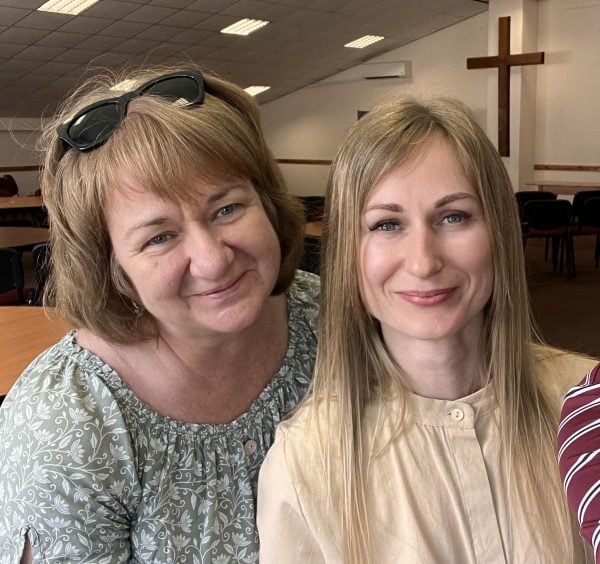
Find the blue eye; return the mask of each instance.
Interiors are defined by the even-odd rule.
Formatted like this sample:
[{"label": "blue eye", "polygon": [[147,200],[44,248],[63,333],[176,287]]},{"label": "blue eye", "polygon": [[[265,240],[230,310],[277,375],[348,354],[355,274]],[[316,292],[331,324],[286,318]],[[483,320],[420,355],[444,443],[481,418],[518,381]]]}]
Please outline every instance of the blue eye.
[{"label": "blue eye", "polygon": [[450,225],[458,224],[463,222],[471,216],[467,214],[461,213],[452,213],[447,215],[442,219],[442,223],[452,224]]},{"label": "blue eye", "polygon": [[235,203],[237,204],[232,204],[225,206],[221,208],[217,211],[217,217],[221,217],[230,215],[236,211],[240,206],[240,204]]},{"label": "blue eye", "polygon": [[164,233],[155,236],[148,241],[147,245],[153,246],[160,245],[166,242],[170,239],[170,235]]},{"label": "blue eye", "polygon": [[399,227],[398,222],[387,220],[381,221],[374,225],[371,229],[373,231],[377,230],[380,231],[396,231]]}]

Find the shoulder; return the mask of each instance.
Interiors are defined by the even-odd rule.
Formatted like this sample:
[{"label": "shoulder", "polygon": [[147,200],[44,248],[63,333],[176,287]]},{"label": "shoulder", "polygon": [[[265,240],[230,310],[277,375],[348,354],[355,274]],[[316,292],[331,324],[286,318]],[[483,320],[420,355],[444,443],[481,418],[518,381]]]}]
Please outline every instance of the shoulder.
[{"label": "shoulder", "polygon": [[599,361],[584,355],[560,350],[549,347],[535,346],[534,351],[535,373],[538,381],[551,397],[560,400],[564,396],[568,389],[580,382]]}]

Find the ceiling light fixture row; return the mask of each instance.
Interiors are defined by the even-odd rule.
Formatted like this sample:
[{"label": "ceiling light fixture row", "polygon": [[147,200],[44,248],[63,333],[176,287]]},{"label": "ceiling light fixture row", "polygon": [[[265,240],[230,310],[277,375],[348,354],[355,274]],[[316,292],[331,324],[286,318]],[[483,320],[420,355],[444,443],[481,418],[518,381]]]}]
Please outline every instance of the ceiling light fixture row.
[{"label": "ceiling light fixture row", "polygon": [[[72,15],[77,15],[97,2],[99,0],[49,0],[37,9],[37,10]],[[220,30],[220,33],[246,36],[262,28],[270,23],[269,21],[244,18]],[[366,35],[344,45],[344,47],[351,48],[364,48],[385,38],[382,36]],[[252,96],[255,96],[270,89],[270,86],[262,85],[251,85],[244,90]]]}]

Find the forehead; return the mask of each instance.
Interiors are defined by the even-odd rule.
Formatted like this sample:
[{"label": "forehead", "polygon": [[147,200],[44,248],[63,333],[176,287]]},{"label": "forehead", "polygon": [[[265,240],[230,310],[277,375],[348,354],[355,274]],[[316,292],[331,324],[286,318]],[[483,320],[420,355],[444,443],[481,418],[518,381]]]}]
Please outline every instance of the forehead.
[{"label": "forehead", "polygon": [[246,179],[209,180],[198,178],[191,180],[180,186],[170,186],[156,190],[131,174],[123,173],[116,183],[107,189],[104,199],[105,203],[104,208],[106,218],[109,223],[111,218],[118,217],[136,216],[141,213],[149,213],[167,207],[188,208],[192,206],[201,208],[221,199],[234,190],[255,193],[255,189],[250,181]]},{"label": "forehead", "polygon": [[457,192],[467,193],[477,197],[476,191],[464,171],[456,149],[446,138],[439,134],[434,134],[416,151],[406,161],[399,164],[386,174],[374,185],[367,198],[367,204],[382,198],[391,198],[429,200],[435,200],[450,193]]}]

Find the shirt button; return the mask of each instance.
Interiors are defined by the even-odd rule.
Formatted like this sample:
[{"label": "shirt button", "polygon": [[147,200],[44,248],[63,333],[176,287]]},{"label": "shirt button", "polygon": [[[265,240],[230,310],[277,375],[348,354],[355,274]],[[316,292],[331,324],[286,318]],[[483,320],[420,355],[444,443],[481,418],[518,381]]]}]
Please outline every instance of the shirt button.
[{"label": "shirt button", "polygon": [[255,440],[249,439],[251,440],[246,441],[244,445],[244,450],[246,455],[250,455],[254,454],[257,450],[257,444]]},{"label": "shirt button", "polygon": [[455,421],[462,421],[464,418],[464,413],[462,409],[456,408],[450,412],[450,414],[451,418]]}]

